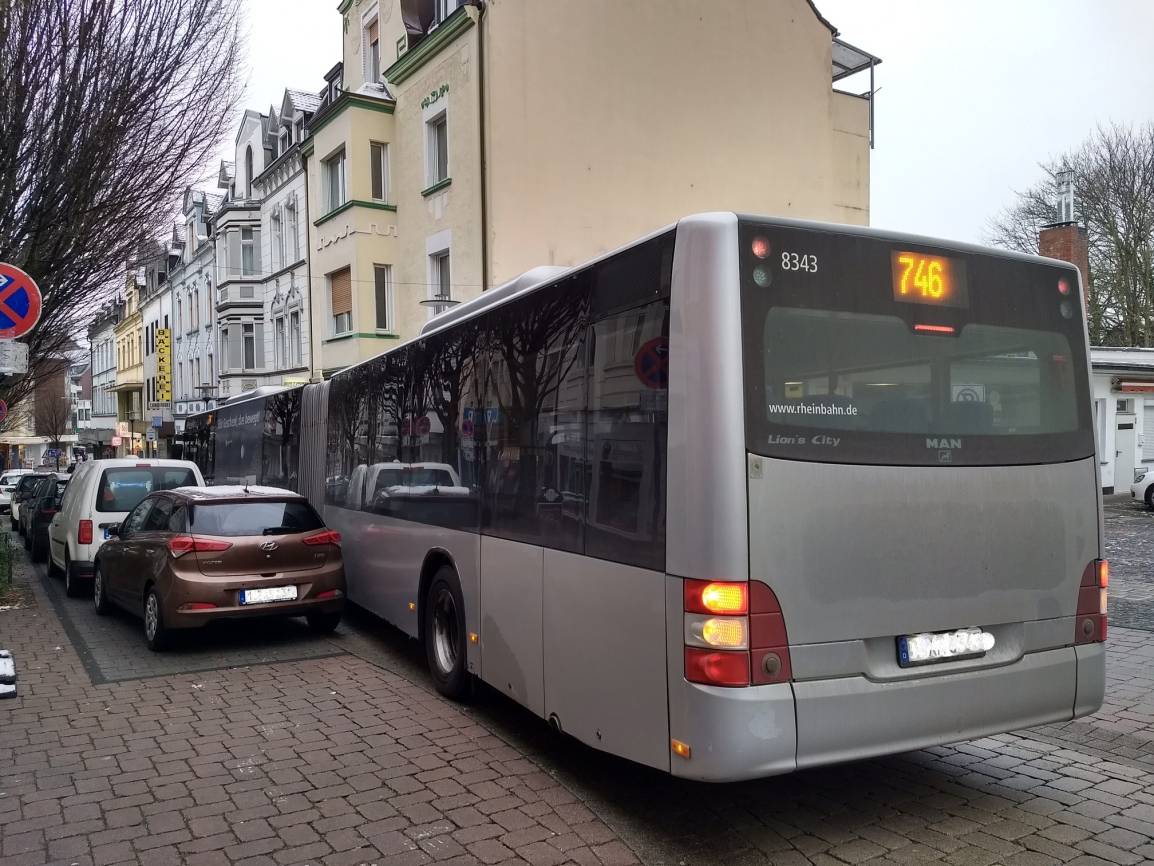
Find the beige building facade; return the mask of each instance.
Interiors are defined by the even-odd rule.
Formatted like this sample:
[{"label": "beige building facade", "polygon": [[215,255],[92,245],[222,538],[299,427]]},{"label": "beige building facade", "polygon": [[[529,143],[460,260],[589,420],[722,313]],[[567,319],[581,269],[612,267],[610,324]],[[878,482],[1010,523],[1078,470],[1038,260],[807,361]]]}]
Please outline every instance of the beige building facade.
[{"label": "beige building facade", "polygon": [[846,56],[877,63],[877,59],[837,41],[836,32],[808,0],[720,0],[706,4],[690,0],[487,0],[344,0],[338,9],[343,18],[343,63],[330,74],[330,89],[312,121],[304,149],[308,172],[314,377],[328,375],[415,335],[431,315],[540,265],[576,265],[696,211],[727,210],[862,224],[869,220],[870,98],[839,91],[833,83]]}]

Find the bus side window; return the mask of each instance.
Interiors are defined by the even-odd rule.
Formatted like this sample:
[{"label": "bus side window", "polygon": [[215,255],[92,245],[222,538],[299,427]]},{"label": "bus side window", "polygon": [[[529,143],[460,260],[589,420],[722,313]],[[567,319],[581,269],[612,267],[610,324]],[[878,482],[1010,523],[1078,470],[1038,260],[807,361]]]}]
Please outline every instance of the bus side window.
[{"label": "bus side window", "polygon": [[668,302],[661,301],[611,316],[592,325],[586,448],[586,555],[658,570],[665,567],[666,475],[668,412]]}]

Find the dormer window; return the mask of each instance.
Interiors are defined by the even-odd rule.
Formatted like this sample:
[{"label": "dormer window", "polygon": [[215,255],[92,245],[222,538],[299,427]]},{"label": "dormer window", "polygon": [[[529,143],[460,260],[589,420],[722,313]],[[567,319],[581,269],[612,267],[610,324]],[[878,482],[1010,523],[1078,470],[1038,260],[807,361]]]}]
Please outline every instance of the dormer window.
[{"label": "dormer window", "polygon": [[292,143],[292,138],[291,129],[287,127],[282,127],[279,136],[281,153],[284,153]]},{"label": "dormer window", "polygon": [[252,187],[253,169],[254,165],[253,160],[253,154],[251,146],[246,147],[245,162],[246,199],[252,199]]},{"label": "dormer window", "polygon": [[366,65],[365,74],[367,82],[378,83],[381,77],[379,19],[374,17],[365,28],[365,61]]}]

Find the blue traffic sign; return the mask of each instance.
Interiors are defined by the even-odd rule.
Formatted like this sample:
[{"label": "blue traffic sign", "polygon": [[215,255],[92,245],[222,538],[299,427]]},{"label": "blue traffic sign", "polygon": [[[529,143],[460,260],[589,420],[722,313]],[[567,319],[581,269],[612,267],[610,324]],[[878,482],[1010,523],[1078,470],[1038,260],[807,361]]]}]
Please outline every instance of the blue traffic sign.
[{"label": "blue traffic sign", "polygon": [[42,302],[41,293],[36,283],[27,273],[13,265],[0,262],[0,337],[13,338],[26,334],[34,327],[40,318]]}]

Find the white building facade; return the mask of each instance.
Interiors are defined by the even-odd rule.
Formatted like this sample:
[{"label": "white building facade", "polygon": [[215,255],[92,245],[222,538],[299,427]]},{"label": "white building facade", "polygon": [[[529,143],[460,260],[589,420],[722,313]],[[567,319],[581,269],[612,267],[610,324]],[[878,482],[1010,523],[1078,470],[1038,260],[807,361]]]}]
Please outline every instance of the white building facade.
[{"label": "white building facade", "polygon": [[190,189],[185,192],[183,208],[183,241],[180,247],[180,258],[170,277],[172,289],[173,399],[172,410],[175,433],[182,432],[185,417],[213,407],[218,387],[216,378],[215,279],[215,254],[209,228],[210,221],[221,202],[220,196]]},{"label": "white building facade", "polygon": [[116,384],[116,343],[114,329],[117,319],[117,307],[113,304],[105,304],[93,319],[88,332],[92,378],[91,401],[91,425],[84,438],[95,457],[111,456],[113,452],[111,440],[115,434],[117,423],[117,395],[110,389]]},{"label": "white building facade", "polygon": [[320,97],[306,91],[286,90],[279,109],[271,108],[267,117],[266,152],[273,160],[253,181],[253,195],[260,199],[261,231],[265,277],[263,285],[264,349],[264,373],[258,381],[263,385],[292,385],[307,382],[311,365],[311,344],[309,315],[308,216],[306,177],[300,150],[306,124],[320,104]]},{"label": "white building facade", "polygon": [[1154,348],[1113,348],[1093,347],[1091,351],[1092,380],[1091,388],[1094,405],[1095,432],[1103,493],[1127,493],[1137,473],[1154,466]]}]

